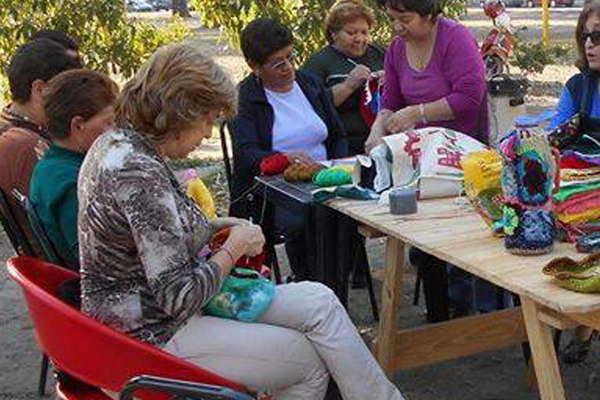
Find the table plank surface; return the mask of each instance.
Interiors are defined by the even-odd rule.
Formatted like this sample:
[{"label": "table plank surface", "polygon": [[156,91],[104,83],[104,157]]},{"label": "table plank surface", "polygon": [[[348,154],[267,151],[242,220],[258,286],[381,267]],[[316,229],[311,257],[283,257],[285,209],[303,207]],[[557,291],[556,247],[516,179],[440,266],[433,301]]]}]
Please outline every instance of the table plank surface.
[{"label": "table plank surface", "polygon": [[406,216],[397,216],[389,214],[389,206],[379,206],[376,201],[363,201],[340,199],[331,200],[326,204],[360,222],[373,227],[388,235],[399,239],[458,266],[462,269],[520,295],[526,296],[556,311],[564,313],[587,313],[600,310],[600,294],[580,294],[559,287],[552,282],[552,278],[541,274],[542,267],[555,258],[565,256],[580,259],[586,255],[576,252],[573,244],[556,242],[554,252],[539,256],[517,256],[509,254],[504,248],[503,239],[492,236],[490,230],[469,204],[465,204],[464,199],[447,198],[419,201],[419,213]]}]

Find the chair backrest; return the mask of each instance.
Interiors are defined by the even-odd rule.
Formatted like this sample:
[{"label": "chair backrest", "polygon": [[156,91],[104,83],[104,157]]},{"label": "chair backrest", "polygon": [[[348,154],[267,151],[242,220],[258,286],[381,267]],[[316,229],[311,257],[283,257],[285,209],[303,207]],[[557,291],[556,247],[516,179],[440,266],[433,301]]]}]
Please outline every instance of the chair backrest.
[{"label": "chair backrest", "polygon": [[[132,378],[142,375],[149,375],[228,387],[237,391],[246,392],[244,387],[175,357],[155,347],[137,340],[104,325],[60,300],[57,296],[59,286],[67,280],[78,277],[76,273],[49,263],[25,256],[10,258],[7,262],[10,277],[20,285],[26,300],[40,348],[53,362],[58,369],[85,383],[117,392]],[[146,399],[158,397],[150,393],[145,393],[139,397]]]},{"label": "chair backrest", "polygon": [[220,139],[226,176],[229,192],[231,195],[232,191],[232,165],[228,145],[227,141],[228,137],[228,125],[226,120],[221,122],[219,129]]},{"label": "chair backrest", "polygon": [[11,243],[16,254],[21,255],[34,255],[33,248],[25,233],[17,221],[16,216],[9,202],[9,200],[5,192],[0,187],[0,222]]},{"label": "chair backrest", "polygon": [[47,235],[37,214],[31,203],[27,197],[16,189],[13,189],[13,195],[21,209],[27,216],[31,230],[42,251],[44,257],[47,261],[64,266],[66,264],[59,255],[51,241]]}]

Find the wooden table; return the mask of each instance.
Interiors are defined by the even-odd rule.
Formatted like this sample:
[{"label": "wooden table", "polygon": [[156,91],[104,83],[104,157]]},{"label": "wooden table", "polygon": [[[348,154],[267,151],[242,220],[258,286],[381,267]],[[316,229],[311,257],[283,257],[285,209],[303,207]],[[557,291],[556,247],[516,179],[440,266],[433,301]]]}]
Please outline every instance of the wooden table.
[{"label": "wooden table", "polygon": [[[389,376],[398,369],[408,369],[497,349],[529,341],[541,396],[545,400],[566,399],[552,338],[551,328],[568,329],[583,324],[600,330],[600,295],[588,295],[571,292],[557,286],[540,271],[546,263],[559,256],[570,256],[576,259],[584,258],[570,244],[556,243],[554,251],[546,255],[530,257],[513,256],[505,251],[502,239],[493,237],[483,221],[468,204],[457,199],[428,200],[419,202],[419,213],[408,216],[392,216],[387,206],[378,206],[375,201],[335,200],[327,204],[333,208],[388,235],[385,258],[386,266],[382,297],[382,309],[375,349],[376,358]],[[406,244],[412,245],[451,263],[458,267],[520,296],[521,307],[410,329],[398,329],[398,310],[401,304],[401,286]]]}]

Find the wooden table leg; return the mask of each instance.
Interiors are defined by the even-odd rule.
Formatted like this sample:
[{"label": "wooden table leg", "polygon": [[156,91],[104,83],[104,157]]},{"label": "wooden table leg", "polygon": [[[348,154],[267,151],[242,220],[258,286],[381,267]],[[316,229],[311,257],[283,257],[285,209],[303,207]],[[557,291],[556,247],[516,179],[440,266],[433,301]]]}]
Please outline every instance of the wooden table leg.
[{"label": "wooden table leg", "polygon": [[393,363],[395,352],[396,335],[398,328],[398,312],[401,300],[402,276],[405,260],[404,242],[398,239],[392,237],[388,237],[385,254],[385,277],[382,290],[382,303],[378,334],[376,352],[376,357],[384,372],[390,377],[393,375]]},{"label": "wooden table leg", "polygon": [[537,380],[542,400],[565,400],[565,394],[554,345],[552,332],[550,326],[541,321],[538,317],[538,308],[535,302],[521,295],[522,311],[531,349]]}]

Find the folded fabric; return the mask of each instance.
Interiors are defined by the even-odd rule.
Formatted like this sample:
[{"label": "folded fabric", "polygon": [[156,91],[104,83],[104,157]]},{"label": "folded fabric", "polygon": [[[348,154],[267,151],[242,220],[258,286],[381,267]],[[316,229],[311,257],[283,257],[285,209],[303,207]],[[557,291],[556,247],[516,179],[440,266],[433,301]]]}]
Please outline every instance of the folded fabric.
[{"label": "folded fabric", "polygon": [[593,190],[595,191],[586,192],[576,195],[563,202],[555,204],[554,208],[556,213],[570,214],[574,214],[597,208],[600,208],[600,190]]},{"label": "folded fabric", "polygon": [[555,202],[562,202],[577,194],[596,190],[600,188],[600,180],[596,180],[589,183],[580,183],[563,187],[553,196]]},{"label": "folded fabric", "polygon": [[581,169],[586,168],[595,167],[595,165],[591,163],[582,160],[573,155],[568,155],[566,156],[562,156],[560,162],[560,167],[563,168],[577,168]]},{"label": "folded fabric", "polygon": [[345,186],[339,186],[334,189],[323,189],[317,190],[312,193],[314,201],[321,203],[332,199],[338,197],[348,198],[358,200],[377,200],[380,196],[376,192],[370,189],[361,188],[361,187],[353,185],[347,185]]},{"label": "folded fabric", "polygon": [[596,166],[600,165],[600,155],[596,154],[591,155],[573,151],[572,151],[567,150],[562,153],[563,157],[574,157],[579,160],[590,164]]},{"label": "folded fabric", "polygon": [[568,168],[561,168],[560,173],[561,181],[577,181],[587,179],[600,179],[600,166],[595,167],[587,168],[580,169]]},{"label": "folded fabric", "polygon": [[589,210],[584,212],[573,214],[567,214],[557,213],[556,216],[558,220],[564,223],[569,224],[573,224],[582,223],[600,218],[600,208]]}]

